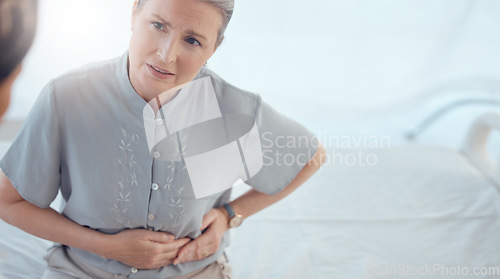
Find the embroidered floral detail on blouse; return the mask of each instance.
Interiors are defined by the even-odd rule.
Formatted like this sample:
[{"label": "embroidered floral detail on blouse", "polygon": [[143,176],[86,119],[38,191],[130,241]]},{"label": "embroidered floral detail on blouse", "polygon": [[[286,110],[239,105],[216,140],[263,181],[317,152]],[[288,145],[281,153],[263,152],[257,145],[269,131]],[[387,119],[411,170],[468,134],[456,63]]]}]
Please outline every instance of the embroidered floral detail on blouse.
[{"label": "embroidered floral detail on blouse", "polygon": [[[172,228],[176,228],[184,219],[184,203],[182,197],[185,187],[183,186],[176,188],[172,183],[168,183],[164,185],[164,189],[167,193],[166,198],[167,204],[170,208],[169,215],[171,222],[168,226]],[[170,169],[175,169],[174,167]],[[180,167],[176,169],[181,169]]]},{"label": "embroidered floral detail on blouse", "polygon": [[[180,178],[186,176],[184,172],[188,169],[184,161],[175,161],[171,160],[166,169],[167,173],[167,178],[166,183],[163,187],[166,193],[166,204],[170,207],[169,211],[169,215],[170,221],[169,226],[173,229],[177,228],[184,219],[184,208],[183,193],[185,189],[184,182],[182,181],[178,181]],[[175,151],[174,158],[184,154],[185,146],[181,146],[180,144],[177,144],[174,153]],[[180,140],[181,142],[185,142],[186,138],[184,135]],[[170,141],[175,142],[176,137],[171,137]]]},{"label": "embroidered floral detail on blouse", "polygon": [[116,197],[111,209],[118,223],[123,226],[131,226],[130,222],[126,216],[128,209],[128,203],[132,201],[131,188],[138,186],[136,171],[137,163],[134,159],[133,151],[131,148],[132,142],[139,139],[138,134],[128,134],[126,129],[121,128],[122,135],[118,147],[121,156],[116,160],[121,170],[121,174],[117,181],[117,185]]}]

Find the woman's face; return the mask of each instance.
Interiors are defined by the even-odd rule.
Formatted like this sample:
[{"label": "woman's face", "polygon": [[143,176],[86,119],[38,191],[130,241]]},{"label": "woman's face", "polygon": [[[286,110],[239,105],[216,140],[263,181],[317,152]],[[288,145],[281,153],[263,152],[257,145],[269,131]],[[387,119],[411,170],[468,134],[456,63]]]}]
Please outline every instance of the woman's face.
[{"label": "woman's face", "polygon": [[198,0],[148,0],[140,7],[134,6],[132,18],[132,34],[129,51],[129,76],[134,89],[147,101],[172,88],[190,82],[194,78],[202,66],[211,56],[217,48],[216,42],[219,29],[222,23],[222,17],[217,9],[211,5]]}]

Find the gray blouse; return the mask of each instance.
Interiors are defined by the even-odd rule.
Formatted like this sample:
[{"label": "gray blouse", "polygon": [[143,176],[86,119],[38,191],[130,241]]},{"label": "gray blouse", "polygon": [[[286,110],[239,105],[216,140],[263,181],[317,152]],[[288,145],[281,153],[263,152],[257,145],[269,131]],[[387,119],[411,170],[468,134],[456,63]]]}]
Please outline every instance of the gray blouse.
[{"label": "gray blouse", "polygon": [[[183,87],[171,101],[161,106],[153,102],[147,103],[135,92],[128,78],[127,64],[128,52],[120,57],[109,61],[89,65],[67,73],[51,81],[42,91],[10,148],[0,163],[0,167],[24,199],[42,208],[48,208],[60,190],[65,202],[61,214],[77,223],[105,233],[113,234],[129,228],[142,228],[172,233],[177,237],[198,237],[203,216],[212,208],[221,206],[230,200],[231,187],[235,181],[242,180],[256,190],[271,195],[280,191],[291,182],[316,151],[318,141],[311,132],[296,122],[278,113],[261,100],[260,96],[234,87],[206,68],[202,68],[193,82]],[[227,233],[217,253],[203,260],[152,270],[136,270],[117,261],[103,258],[87,251],[71,248],[76,255],[89,264],[110,272],[136,278],[161,278],[179,276],[213,263],[222,253],[229,240]]]}]

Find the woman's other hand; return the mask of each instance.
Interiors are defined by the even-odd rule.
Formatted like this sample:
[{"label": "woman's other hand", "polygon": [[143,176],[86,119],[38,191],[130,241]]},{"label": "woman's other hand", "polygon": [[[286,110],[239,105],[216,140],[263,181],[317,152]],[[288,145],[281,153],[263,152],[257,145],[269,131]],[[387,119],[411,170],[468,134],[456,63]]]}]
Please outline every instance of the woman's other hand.
[{"label": "woman's other hand", "polygon": [[163,232],[158,232],[141,229],[126,230],[114,235],[109,235],[110,240],[110,244],[104,257],[119,261],[127,265],[140,269],[156,269],[171,264],[178,254],[180,249],[190,241],[190,238],[184,238],[175,240],[173,235]]},{"label": "woman's other hand", "polygon": [[223,235],[229,228],[229,217],[223,208],[213,208],[203,217],[201,230],[204,231],[202,235],[193,240],[180,249],[177,257],[173,262],[174,265],[181,263],[201,260],[215,253],[219,248]]}]

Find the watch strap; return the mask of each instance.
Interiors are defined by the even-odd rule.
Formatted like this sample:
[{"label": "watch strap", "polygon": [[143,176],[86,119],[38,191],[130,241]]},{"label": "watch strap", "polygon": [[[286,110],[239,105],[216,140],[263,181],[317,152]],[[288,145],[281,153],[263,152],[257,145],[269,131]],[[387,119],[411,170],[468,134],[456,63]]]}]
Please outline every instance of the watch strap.
[{"label": "watch strap", "polygon": [[235,216],[235,212],[234,211],[232,208],[229,203],[227,203],[223,205],[228,214],[230,219],[231,219]]}]

